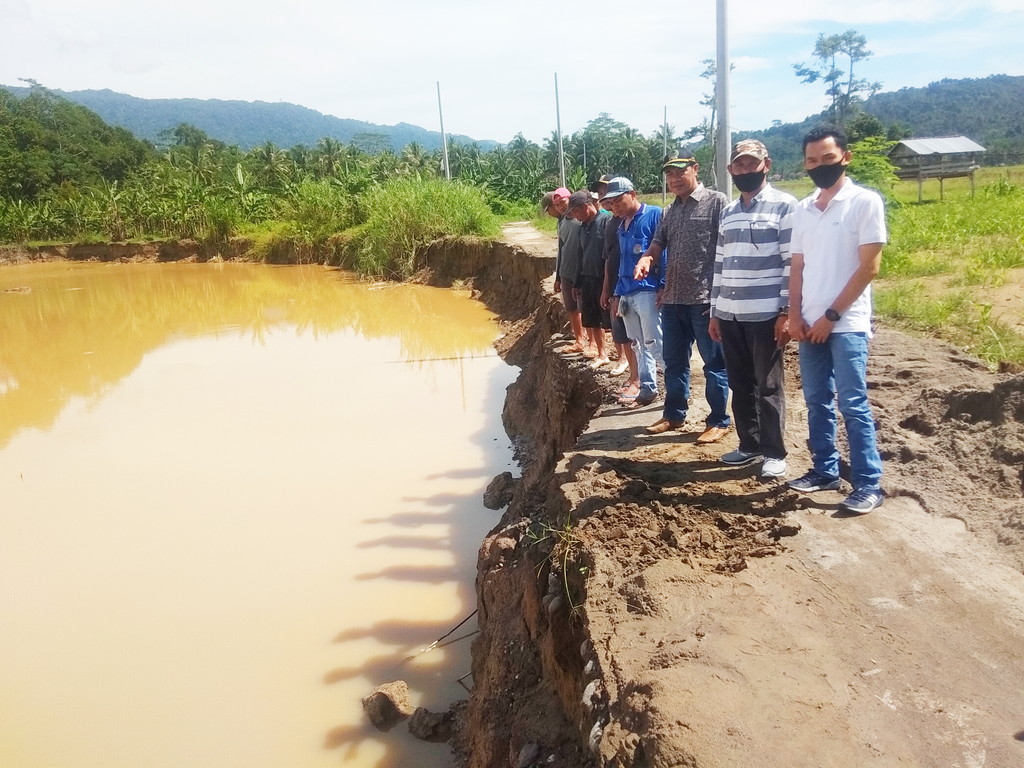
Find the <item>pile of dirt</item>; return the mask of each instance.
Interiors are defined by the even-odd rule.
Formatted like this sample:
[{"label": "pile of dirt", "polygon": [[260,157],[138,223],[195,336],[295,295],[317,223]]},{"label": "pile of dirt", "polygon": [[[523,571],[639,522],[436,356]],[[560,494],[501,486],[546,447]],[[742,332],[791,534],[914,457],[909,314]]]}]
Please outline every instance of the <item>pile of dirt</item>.
[{"label": "pile of dirt", "polygon": [[[882,329],[873,341],[869,377],[890,499],[868,517],[848,517],[839,512],[840,491],[802,496],[757,475],[757,467],[726,467],[717,459],[736,445],[734,435],[712,447],[695,444],[706,412],[697,396],[685,430],[650,437],[642,428],[659,417],[659,407],[625,411],[609,397],[617,382],[552,349],[549,335],[560,332],[557,302],[547,296],[528,319],[516,318],[502,344],[524,368],[506,403],[505,423],[535,453],[507,511],[482,548],[477,582],[481,632],[474,643],[473,692],[460,727],[459,754],[467,766],[763,766],[1024,765],[1024,527],[1021,516],[1024,472],[1024,378],[997,374],[946,345]],[[794,349],[787,358],[791,476],[810,465]],[[698,363],[693,390],[702,392]]]}]

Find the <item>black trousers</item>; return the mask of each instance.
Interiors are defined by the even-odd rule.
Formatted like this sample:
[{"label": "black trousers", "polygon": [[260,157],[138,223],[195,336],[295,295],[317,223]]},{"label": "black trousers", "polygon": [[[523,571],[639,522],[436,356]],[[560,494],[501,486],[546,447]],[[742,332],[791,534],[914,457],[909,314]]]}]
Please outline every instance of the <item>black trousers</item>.
[{"label": "black trousers", "polygon": [[778,347],[774,339],[775,319],[753,322],[718,319],[729,385],[732,392],[732,410],[739,440],[739,447],[741,451],[762,453],[767,458],[785,458],[785,407],[783,350]]}]

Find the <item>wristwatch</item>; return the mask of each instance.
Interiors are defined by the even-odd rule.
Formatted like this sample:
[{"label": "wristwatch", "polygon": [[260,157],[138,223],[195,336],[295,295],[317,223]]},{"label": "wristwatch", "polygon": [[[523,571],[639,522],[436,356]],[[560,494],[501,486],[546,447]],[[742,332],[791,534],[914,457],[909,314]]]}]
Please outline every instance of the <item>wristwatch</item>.
[{"label": "wristwatch", "polygon": [[779,309],[778,314],[780,316],[788,316],[790,312],[790,308],[788,304]]},{"label": "wristwatch", "polygon": [[836,322],[840,320],[841,316],[838,312],[836,312],[833,308],[829,307],[824,313],[825,318],[832,322]]}]

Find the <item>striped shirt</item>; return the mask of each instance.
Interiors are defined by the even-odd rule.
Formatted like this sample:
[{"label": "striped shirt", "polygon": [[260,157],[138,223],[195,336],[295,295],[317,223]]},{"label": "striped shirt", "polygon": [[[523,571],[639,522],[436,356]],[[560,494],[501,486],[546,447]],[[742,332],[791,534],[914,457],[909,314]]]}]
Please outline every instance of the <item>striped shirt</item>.
[{"label": "striped shirt", "polygon": [[793,217],[797,202],[793,196],[775,189],[769,183],[755,196],[749,209],[744,209],[741,197],[729,204],[722,214],[717,246],[711,300],[713,315],[721,319],[756,322],[777,318],[781,308],[788,306],[790,262],[790,247]]}]

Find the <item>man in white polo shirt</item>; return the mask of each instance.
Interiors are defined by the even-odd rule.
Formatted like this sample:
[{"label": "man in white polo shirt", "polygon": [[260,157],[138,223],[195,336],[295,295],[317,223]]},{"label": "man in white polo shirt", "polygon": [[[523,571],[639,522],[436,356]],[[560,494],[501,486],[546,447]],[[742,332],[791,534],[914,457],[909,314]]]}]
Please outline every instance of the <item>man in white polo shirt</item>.
[{"label": "man in white polo shirt", "polygon": [[843,416],[849,443],[852,491],[840,505],[847,512],[864,514],[880,506],[884,498],[880,485],[882,466],[877,446],[875,425],[867,397],[866,372],[871,323],[871,282],[879,270],[886,232],[882,197],[845,177],[851,156],[844,133],[828,128],[811,131],[803,141],[805,169],[819,190],[798,203],[793,220],[789,331],[800,344],[800,366],[803,391],[808,410],[809,442],[814,467],[803,476],[787,483],[791,488],[804,492],[839,489],[839,452],[836,446],[836,398]]}]

